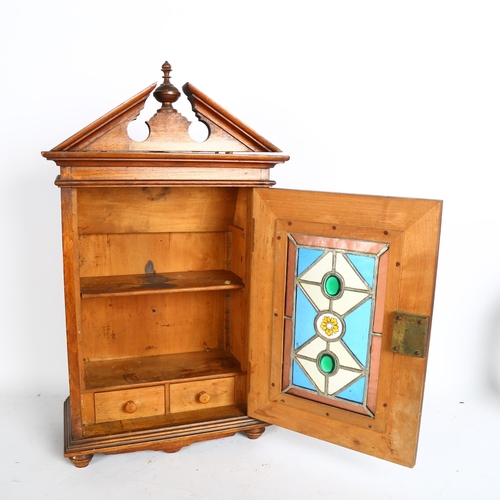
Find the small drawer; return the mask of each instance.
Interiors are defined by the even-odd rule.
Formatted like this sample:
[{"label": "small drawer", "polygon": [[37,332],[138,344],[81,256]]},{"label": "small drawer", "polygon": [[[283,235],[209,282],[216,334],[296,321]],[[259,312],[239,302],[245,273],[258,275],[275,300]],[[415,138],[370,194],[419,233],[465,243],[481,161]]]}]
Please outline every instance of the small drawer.
[{"label": "small drawer", "polygon": [[165,393],[164,386],[156,386],[143,388],[123,390],[110,392],[97,393],[94,395],[96,423],[118,420],[130,419],[165,414]]},{"label": "small drawer", "polygon": [[235,396],[235,390],[234,377],[173,384],[170,387],[170,412],[173,413],[193,410],[206,409],[234,404]]}]

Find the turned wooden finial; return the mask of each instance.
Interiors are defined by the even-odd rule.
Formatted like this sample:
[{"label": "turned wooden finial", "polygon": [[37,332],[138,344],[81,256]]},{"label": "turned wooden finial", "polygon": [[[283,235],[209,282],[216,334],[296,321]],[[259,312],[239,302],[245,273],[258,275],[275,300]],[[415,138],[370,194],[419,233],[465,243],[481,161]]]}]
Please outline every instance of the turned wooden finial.
[{"label": "turned wooden finial", "polygon": [[163,83],[158,86],[154,92],[154,96],[163,106],[157,111],[175,111],[172,105],[180,96],[180,92],[175,86],[170,83],[170,73],[172,69],[171,65],[166,61],[162,66],[162,70],[164,74],[164,79]]}]

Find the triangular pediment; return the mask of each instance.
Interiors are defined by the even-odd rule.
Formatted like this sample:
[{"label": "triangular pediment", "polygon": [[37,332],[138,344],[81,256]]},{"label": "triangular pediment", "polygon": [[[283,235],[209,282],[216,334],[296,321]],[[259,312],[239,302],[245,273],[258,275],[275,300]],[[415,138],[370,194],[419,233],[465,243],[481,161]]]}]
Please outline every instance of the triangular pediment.
[{"label": "triangular pediment", "polygon": [[[157,185],[269,186],[274,184],[269,175],[269,169],[289,159],[280,150],[188,82],[182,88],[198,120],[206,125],[209,134],[203,142],[193,139],[189,132],[191,122],[175,109],[174,105],[182,94],[170,81],[171,65],[166,61],[162,67],[164,81],[159,85],[151,85],[90,124],[51,150],[41,153],[46,158],[54,161],[62,169],[55,183],[60,186]],[[128,130],[130,123],[137,119],[151,93],[160,104],[159,110],[146,122],[150,133],[144,141],[137,141],[130,137]]]},{"label": "triangular pediment", "polygon": [[[279,149],[231,114],[191,84],[187,83],[183,86],[183,90],[188,99],[197,118],[208,127],[208,138],[202,142],[195,141],[189,134],[190,122],[174,108],[173,104],[181,94],[169,81],[170,66],[166,62],[162,68],[165,74],[164,83],[158,86],[153,84],[95,121],[54,148],[51,152],[127,152],[210,152],[281,153]],[[155,88],[154,96],[162,105],[155,115],[146,122],[149,129],[148,139],[140,142],[131,138],[128,133],[128,125],[136,119],[143,108],[147,99]]]}]

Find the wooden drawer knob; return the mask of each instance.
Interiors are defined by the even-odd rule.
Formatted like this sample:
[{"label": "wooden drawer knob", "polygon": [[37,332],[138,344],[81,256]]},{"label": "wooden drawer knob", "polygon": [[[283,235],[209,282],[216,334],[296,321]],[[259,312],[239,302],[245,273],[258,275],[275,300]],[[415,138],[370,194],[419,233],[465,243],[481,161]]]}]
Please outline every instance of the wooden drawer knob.
[{"label": "wooden drawer knob", "polygon": [[211,398],[210,394],[204,391],[203,391],[199,393],[198,397],[198,401],[203,404],[205,404],[209,402]]},{"label": "wooden drawer knob", "polygon": [[130,400],[131,401],[127,401],[124,406],[124,410],[128,413],[131,413],[129,414],[136,412],[137,408],[137,406],[135,402]]}]

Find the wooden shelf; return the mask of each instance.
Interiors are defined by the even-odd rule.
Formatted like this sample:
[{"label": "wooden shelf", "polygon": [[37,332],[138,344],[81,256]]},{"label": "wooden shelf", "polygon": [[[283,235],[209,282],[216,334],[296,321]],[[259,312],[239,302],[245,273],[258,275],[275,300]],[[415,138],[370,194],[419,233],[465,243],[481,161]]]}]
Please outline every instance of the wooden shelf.
[{"label": "wooden shelf", "polygon": [[152,384],[190,379],[190,380],[239,374],[243,374],[239,361],[230,353],[222,350],[211,350],[207,351],[138,357],[86,362],[84,366],[86,390],[107,389],[118,387]]},{"label": "wooden shelf", "polygon": [[242,279],[231,271],[221,270],[212,270],[208,271],[195,271],[116,276],[105,276],[81,278],[81,298],[101,297],[127,295],[137,295],[159,293],[171,293],[201,291],[240,289],[244,287]]}]

